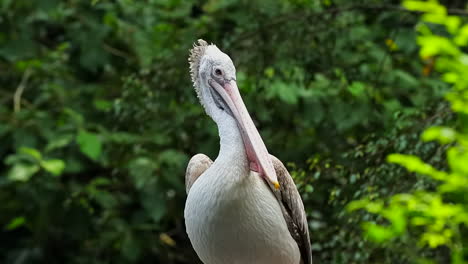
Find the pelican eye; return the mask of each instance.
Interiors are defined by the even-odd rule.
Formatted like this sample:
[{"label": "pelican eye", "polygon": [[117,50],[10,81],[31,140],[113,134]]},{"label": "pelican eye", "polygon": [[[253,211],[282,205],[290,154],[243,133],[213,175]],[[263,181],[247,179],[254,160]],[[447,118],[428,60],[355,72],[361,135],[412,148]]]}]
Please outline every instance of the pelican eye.
[{"label": "pelican eye", "polygon": [[215,73],[216,75],[221,76],[222,74],[222,70],[218,68],[216,70],[215,68]]}]

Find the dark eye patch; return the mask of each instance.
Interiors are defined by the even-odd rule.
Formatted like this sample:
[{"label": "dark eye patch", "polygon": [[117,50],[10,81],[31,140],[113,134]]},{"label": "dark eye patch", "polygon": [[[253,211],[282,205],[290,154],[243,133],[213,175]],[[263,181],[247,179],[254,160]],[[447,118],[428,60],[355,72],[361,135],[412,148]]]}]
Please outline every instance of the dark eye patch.
[{"label": "dark eye patch", "polygon": [[224,100],[221,96],[216,90],[212,89],[210,89],[210,92],[214,100],[215,105],[221,110],[226,112],[230,115],[233,116],[232,112],[230,110],[227,106]]}]

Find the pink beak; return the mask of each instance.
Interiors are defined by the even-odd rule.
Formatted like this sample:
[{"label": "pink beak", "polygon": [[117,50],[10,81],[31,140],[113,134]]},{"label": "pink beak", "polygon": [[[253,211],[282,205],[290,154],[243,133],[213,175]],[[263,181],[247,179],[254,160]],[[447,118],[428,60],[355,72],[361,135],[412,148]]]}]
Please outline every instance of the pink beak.
[{"label": "pink beak", "polygon": [[210,84],[221,96],[227,104],[238,123],[242,135],[247,157],[250,163],[250,169],[259,173],[263,177],[273,184],[276,189],[280,188],[278,181],[277,176],[271,161],[270,156],[262,139],[252,120],[240,95],[236,82],[232,80],[224,84],[224,87],[212,80]]}]

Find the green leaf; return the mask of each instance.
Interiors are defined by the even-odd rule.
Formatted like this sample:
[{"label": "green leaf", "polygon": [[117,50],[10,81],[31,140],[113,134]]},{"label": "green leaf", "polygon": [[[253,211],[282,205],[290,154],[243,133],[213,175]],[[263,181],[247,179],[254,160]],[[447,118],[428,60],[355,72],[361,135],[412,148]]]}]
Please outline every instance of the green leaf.
[{"label": "green leaf", "polygon": [[442,245],[446,244],[448,241],[447,237],[441,234],[432,232],[427,232],[423,234],[422,233],[421,242],[426,243],[432,248],[435,248]]},{"label": "green leaf", "polygon": [[468,43],[468,24],[465,24],[459,31],[458,35],[454,38],[454,42],[459,46],[466,46]]},{"label": "green leaf", "polygon": [[426,13],[439,14],[443,15],[447,13],[446,8],[438,3],[434,1],[414,1],[410,0],[409,2],[408,0],[403,2],[403,6],[408,9],[413,11],[417,11]]},{"label": "green leaf", "polygon": [[363,224],[363,227],[366,231],[366,235],[369,239],[375,241],[373,242],[381,243],[395,237],[395,233],[394,232],[391,228],[385,227],[380,226],[374,223],[373,223],[368,222]]},{"label": "green leaf", "polygon": [[437,178],[443,178],[443,173],[438,171],[435,169],[430,165],[423,162],[419,157],[411,155],[395,154],[390,154],[387,158],[388,162],[393,163],[395,163],[405,167],[407,170],[425,175],[429,175],[434,177]]},{"label": "green leaf", "polygon": [[382,214],[390,221],[391,221],[392,226],[391,226],[395,234],[395,235],[399,235],[403,233],[406,229],[407,224],[405,212],[405,208],[404,207],[393,204],[390,207],[386,208]]},{"label": "green leaf", "polygon": [[452,171],[459,174],[464,175],[468,175],[468,151],[461,147],[451,147],[447,152],[447,157],[448,163]]},{"label": "green leaf", "polygon": [[74,136],[71,134],[64,134],[66,135],[61,135],[56,138],[51,139],[47,145],[45,149],[46,152],[49,151],[62,148],[68,146],[73,140]]},{"label": "green leaf", "polygon": [[430,127],[423,132],[422,137],[423,140],[426,141],[438,140],[441,144],[447,144],[452,142],[457,139],[456,138],[457,134],[456,131],[450,128],[444,127]]},{"label": "green leaf", "polygon": [[447,28],[447,29],[451,34],[455,34],[458,30],[461,23],[461,19],[459,17],[455,16],[448,16],[446,20],[445,19],[445,24]]},{"label": "green leaf", "polygon": [[23,147],[19,149],[19,153],[26,154],[34,158],[35,160],[40,161],[42,159],[42,155],[41,154],[38,150],[31,148],[25,147]]},{"label": "green leaf", "polygon": [[298,99],[299,91],[300,90],[296,85],[292,84],[288,84],[282,81],[274,81],[270,86],[268,92],[268,96],[271,97],[276,97],[280,98],[283,102],[290,104],[296,104]]},{"label": "green leaf", "polygon": [[356,200],[349,203],[346,208],[350,211],[354,211],[356,210],[365,208],[366,206],[369,202],[369,200],[365,199],[361,199],[363,200]]},{"label": "green leaf", "polygon": [[420,85],[420,82],[413,76],[409,73],[401,70],[396,70],[395,69],[394,74],[400,84],[410,87],[416,87]]},{"label": "green leaf", "polygon": [[270,67],[267,67],[264,72],[265,76],[271,79],[272,78],[274,77],[275,73],[275,72],[274,68]]},{"label": "green leaf", "polygon": [[356,97],[360,97],[364,95],[365,91],[365,87],[364,83],[355,81],[356,82],[352,82],[350,86],[348,86],[348,89],[351,93],[353,95]]},{"label": "green leaf", "polygon": [[159,222],[166,214],[167,212],[167,207],[168,203],[165,197],[164,189],[161,186],[147,185],[141,198],[143,207],[155,223]]},{"label": "green leaf", "polygon": [[113,105],[111,101],[105,100],[97,99],[95,100],[94,101],[94,105],[97,110],[100,110],[105,112],[109,111],[112,107]]},{"label": "green leaf", "polygon": [[5,229],[8,230],[13,230],[25,224],[26,220],[23,216],[19,217],[16,217],[9,222],[6,226]]},{"label": "green leaf", "polygon": [[50,160],[43,160],[40,164],[45,170],[53,174],[53,175],[57,176],[61,175],[63,171],[65,168],[65,162],[61,160],[57,159],[52,159]]},{"label": "green leaf", "polygon": [[88,132],[84,130],[80,130],[80,131],[77,137],[77,143],[79,144],[80,150],[81,152],[93,160],[97,161],[101,154],[102,148],[102,143],[98,134],[90,132]]},{"label": "green leaf", "polygon": [[368,204],[366,206],[366,210],[372,213],[380,213],[382,211],[383,207],[383,202],[381,201],[374,201],[372,202],[368,202]]},{"label": "green leaf", "polygon": [[39,166],[35,164],[31,164],[17,163],[10,170],[8,176],[9,179],[13,181],[20,181],[24,182],[29,180],[35,173],[39,171]]},{"label": "green leaf", "polygon": [[131,177],[136,188],[140,190],[144,189],[149,182],[154,179],[155,175],[155,170],[157,166],[152,159],[145,157],[138,157],[130,161],[128,165],[129,173]]},{"label": "green leaf", "polygon": [[84,122],[84,118],[82,114],[70,108],[64,108],[63,113],[65,114],[79,126],[81,126]]}]

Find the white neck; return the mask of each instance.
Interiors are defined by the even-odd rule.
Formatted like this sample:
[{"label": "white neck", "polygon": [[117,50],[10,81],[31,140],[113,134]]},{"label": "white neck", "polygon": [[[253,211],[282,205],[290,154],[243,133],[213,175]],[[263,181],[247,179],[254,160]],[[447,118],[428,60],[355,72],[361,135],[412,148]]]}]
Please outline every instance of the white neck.
[{"label": "white neck", "polygon": [[249,165],[241,133],[235,119],[231,115],[217,107],[209,91],[210,88],[205,85],[200,85],[205,82],[206,77],[201,75],[200,81],[197,85],[201,91],[201,102],[204,107],[207,114],[214,120],[217,125],[220,139],[220,150],[218,156],[215,161],[215,165],[222,167],[227,168],[231,171],[236,171],[240,175],[245,175],[249,174]]},{"label": "white neck", "polygon": [[239,171],[241,175],[248,175],[249,170],[249,166],[242,137],[236,121],[234,118],[225,112],[219,110],[219,112],[214,119],[217,124],[219,132],[220,142],[220,150],[217,158],[215,162],[220,163],[234,171]]}]

